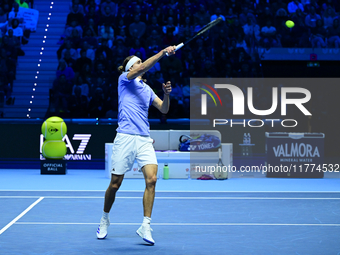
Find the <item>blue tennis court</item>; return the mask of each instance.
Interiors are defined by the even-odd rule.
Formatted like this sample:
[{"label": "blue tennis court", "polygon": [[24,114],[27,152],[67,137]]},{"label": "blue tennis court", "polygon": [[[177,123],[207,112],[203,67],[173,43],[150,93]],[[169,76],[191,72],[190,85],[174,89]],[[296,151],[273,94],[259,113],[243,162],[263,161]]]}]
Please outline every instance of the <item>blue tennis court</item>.
[{"label": "blue tennis court", "polygon": [[[270,179],[277,189],[272,191],[262,189],[267,179],[231,179],[226,181],[160,180],[158,184],[152,219],[153,236],[156,242],[154,246],[147,245],[135,232],[142,222],[142,212],[143,180],[123,180],[122,191],[118,191],[116,201],[110,214],[111,223],[107,239],[98,241],[95,234],[101,215],[105,188],[108,181],[95,171],[91,174],[87,171],[74,171],[68,176],[57,176],[57,181],[27,169],[26,176],[31,181],[45,179],[45,184],[52,183],[60,185],[60,190],[50,189],[40,189],[38,181],[36,190],[30,189],[18,183],[25,181],[25,174],[18,178],[18,182],[11,184],[15,189],[4,188],[5,184],[14,174],[4,175],[0,193],[1,214],[0,223],[0,246],[1,254],[340,254],[340,246],[338,239],[340,232],[340,192],[336,191],[336,187],[339,183],[339,179],[299,180],[303,188],[308,183],[315,185],[315,189],[326,187],[324,191],[300,190],[293,191],[294,185],[286,186],[286,190],[280,190],[286,184],[284,179]],[[77,175],[81,181],[90,178],[82,187],[87,188],[92,178],[92,187],[96,188],[105,183],[101,190],[68,190],[61,180],[71,179]],[[228,190],[239,184],[245,187],[252,181],[252,185],[242,190]]]}]

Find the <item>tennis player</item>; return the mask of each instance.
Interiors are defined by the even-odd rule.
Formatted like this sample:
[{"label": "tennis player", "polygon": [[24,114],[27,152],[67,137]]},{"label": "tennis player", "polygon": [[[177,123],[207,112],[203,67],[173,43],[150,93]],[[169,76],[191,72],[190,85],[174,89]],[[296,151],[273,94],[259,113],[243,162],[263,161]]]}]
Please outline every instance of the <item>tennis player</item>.
[{"label": "tennis player", "polygon": [[166,54],[171,55],[175,54],[176,46],[169,46],[148,59],[144,62],[136,56],[130,56],[126,58],[118,69],[121,73],[118,82],[118,100],[119,106],[117,134],[114,140],[112,159],[111,181],[105,195],[104,210],[97,233],[97,239],[104,239],[107,235],[107,229],[110,224],[109,213],[114,202],[116,193],[121,185],[125,173],[132,168],[135,159],[138,161],[138,167],[142,170],[145,180],[146,186],[143,198],[144,218],[141,227],[137,230],[137,234],[146,242],[153,245],[155,242],[152,237],[150,224],[155,192],[155,186],[157,179],[157,161],[155,152],[152,144],[153,142],[149,135],[148,110],[150,105],[154,106],[164,114],[168,112],[169,108],[169,95],[172,89],[170,81],[163,85],[164,97],[163,102],[142,79],[142,75],[150,69]]}]

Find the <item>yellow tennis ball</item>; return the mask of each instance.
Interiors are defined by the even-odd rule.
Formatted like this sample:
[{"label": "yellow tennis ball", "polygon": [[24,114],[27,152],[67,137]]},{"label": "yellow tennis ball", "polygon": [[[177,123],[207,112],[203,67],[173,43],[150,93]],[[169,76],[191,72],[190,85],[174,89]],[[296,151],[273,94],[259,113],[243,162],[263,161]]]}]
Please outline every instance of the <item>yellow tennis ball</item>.
[{"label": "yellow tennis ball", "polygon": [[41,131],[44,136],[46,140],[60,140],[64,137],[67,132],[67,127],[63,119],[59,117],[50,117],[43,123],[41,127]]},{"label": "yellow tennis ball", "polygon": [[287,20],[286,23],[285,23],[288,28],[291,28],[295,26],[295,23],[293,21],[289,20]]},{"label": "yellow tennis ball", "polygon": [[45,158],[50,159],[61,159],[65,156],[67,152],[67,148],[65,142],[64,142],[60,140],[47,140],[43,143],[42,148],[42,153]]}]

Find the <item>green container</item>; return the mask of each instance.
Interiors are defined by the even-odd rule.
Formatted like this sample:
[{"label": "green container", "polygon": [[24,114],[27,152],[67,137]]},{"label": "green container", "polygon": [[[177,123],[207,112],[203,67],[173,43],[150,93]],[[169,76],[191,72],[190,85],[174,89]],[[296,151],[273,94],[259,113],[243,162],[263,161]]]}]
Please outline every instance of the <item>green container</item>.
[{"label": "green container", "polygon": [[163,170],[163,179],[167,180],[168,178],[169,180],[169,168],[167,164],[165,164]]}]

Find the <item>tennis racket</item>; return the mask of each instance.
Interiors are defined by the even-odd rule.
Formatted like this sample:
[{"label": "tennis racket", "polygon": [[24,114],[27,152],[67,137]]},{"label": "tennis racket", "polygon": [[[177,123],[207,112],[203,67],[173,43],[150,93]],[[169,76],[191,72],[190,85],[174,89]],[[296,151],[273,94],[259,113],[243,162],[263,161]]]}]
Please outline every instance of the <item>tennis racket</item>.
[{"label": "tennis racket", "polygon": [[219,155],[219,160],[216,167],[214,174],[214,177],[219,180],[223,180],[228,178],[228,172],[226,167],[224,167],[224,165],[221,159],[221,155],[222,153],[221,148],[218,149]]},{"label": "tennis racket", "polygon": [[[183,44],[183,42],[177,45],[175,51],[179,50],[181,48],[185,45],[187,44],[194,39],[210,29],[219,23],[223,19],[220,17],[212,21],[199,30],[193,37],[189,39],[185,42]],[[168,53],[165,54],[168,56]]]}]

